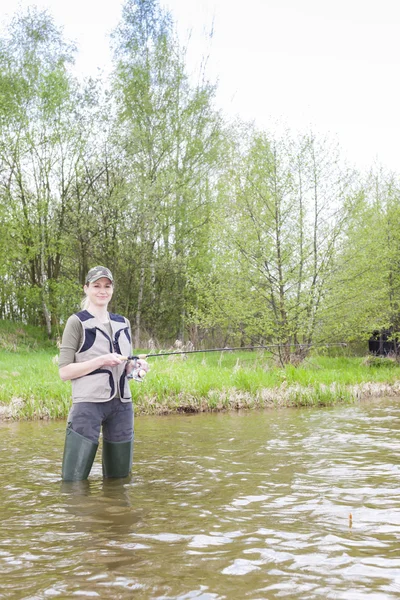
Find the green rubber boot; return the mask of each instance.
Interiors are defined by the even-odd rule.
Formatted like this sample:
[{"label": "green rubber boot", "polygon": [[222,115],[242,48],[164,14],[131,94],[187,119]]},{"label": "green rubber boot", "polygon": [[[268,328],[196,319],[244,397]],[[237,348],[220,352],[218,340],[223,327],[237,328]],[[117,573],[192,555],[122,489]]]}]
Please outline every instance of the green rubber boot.
[{"label": "green rubber boot", "polygon": [[67,428],[65,442],[62,469],[62,479],[66,481],[86,480],[89,474],[98,448],[98,444],[93,442],[69,428]]},{"label": "green rubber boot", "polygon": [[110,442],[103,439],[103,453],[102,457],[103,475],[106,478],[122,478],[127,477],[130,473],[132,464],[133,452],[133,437],[130,441],[118,442]]}]

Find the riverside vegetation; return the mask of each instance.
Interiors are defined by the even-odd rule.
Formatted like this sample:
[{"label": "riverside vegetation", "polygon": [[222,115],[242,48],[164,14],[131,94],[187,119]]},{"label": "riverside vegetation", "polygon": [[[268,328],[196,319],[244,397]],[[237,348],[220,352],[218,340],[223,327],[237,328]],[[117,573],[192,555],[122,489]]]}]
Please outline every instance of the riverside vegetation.
[{"label": "riverside vegetation", "polygon": [[[198,73],[187,62],[187,44],[181,41],[172,16],[158,0],[123,0],[120,21],[111,35],[112,63],[110,72],[83,79],[73,70],[77,49],[46,9],[19,9],[0,35],[0,319],[44,327],[50,339],[79,305],[86,272],[99,263],[110,268],[117,283],[110,310],[125,315],[132,323],[133,347],[140,348],[151,338],[158,347],[168,347],[176,340],[191,340],[197,347],[259,345],[266,339],[292,348],[329,341],[365,340],[373,331],[387,331],[400,338],[399,296],[400,292],[400,175],[376,164],[362,172],[347,164],[335,139],[279,126],[266,129],[232,118],[216,105],[217,85],[207,75],[208,58],[198,56]],[[211,381],[198,394],[233,386],[248,372],[250,392],[268,385],[271,361],[267,360],[259,373],[237,354],[227,368],[227,380],[221,380],[223,369],[216,370],[217,383],[211,380],[213,357],[198,382]],[[169,377],[160,360],[141,391],[134,389],[140,398],[152,388],[156,398]],[[189,361],[190,369],[174,367],[172,379],[190,377],[185,389],[194,390],[191,372],[202,368],[202,358]]]},{"label": "riverside vegetation", "polygon": [[[394,359],[346,356],[347,349],[335,350],[336,356],[327,356],[328,349],[319,349],[317,354],[311,355],[298,367],[288,364],[284,368],[276,366],[273,355],[263,351],[225,352],[150,358],[151,369],[143,383],[131,382],[136,414],[160,414],[174,412],[192,412],[292,406],[327,406],[342,402],[350,402],[370,396],[400,394],[400,366]],[[71,384],[60,381],[57,364],[58,350],[56,344],[47,340],[42,329],[2,321],[0,325],[0,419],[21,419],[66,418],[71,404]]]}]

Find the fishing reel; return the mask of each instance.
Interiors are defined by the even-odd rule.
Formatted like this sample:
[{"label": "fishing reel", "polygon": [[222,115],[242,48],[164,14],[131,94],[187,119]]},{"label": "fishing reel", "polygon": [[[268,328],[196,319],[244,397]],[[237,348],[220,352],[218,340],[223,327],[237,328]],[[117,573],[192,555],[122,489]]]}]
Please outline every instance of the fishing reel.
[{"label": "fishing reel", "polygon": [[138,365],[138,357],[128,357],[133,363],[133,370],[128,374],[127,375],[127,379],[142,382],[146,374],[146,371]]}]

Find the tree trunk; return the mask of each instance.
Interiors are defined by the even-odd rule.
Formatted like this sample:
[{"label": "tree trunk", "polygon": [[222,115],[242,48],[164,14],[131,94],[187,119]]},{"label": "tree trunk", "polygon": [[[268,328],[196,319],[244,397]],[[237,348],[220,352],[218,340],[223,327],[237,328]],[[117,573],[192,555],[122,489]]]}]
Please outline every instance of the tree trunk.
[{"label": "tree trunk", "polygon": [[144,259],[142,259],[142,264],[140,270],[140,279],[138,297],[137,307],[135,321],[135,325],[134,348],[140,348],[141,324],[141,318],[142,306],[144,291],[145,276]]}]

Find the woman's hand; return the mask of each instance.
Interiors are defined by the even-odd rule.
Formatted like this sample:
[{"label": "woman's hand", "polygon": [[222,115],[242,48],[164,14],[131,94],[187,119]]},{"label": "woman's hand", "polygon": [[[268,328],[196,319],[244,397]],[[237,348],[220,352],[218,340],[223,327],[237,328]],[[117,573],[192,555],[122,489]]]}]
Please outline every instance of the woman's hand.
[{"label": "woman's hand", "polygon": [[147,373],[149,370],[149,365],[147,361],[143,359],[138,359],[137,362],[137,366],[140,370],[144,370]]},{"label": "woman's hand", "polygon": [[134,359],[136,360],[132,360],[128,361],[126,368],[126,373],[129,375],[135,368],[137,371],[137,376],[141,379],[143,379],[148,371],[149,370],[149,366],[146,360],[142,359]]},{"label": "woman's hand", "polygon": [[121,355],[116,353],[110,353],[108,354],[102,355],[98,358],[101,362],[101,366],[112,366],[110,367],[116,366],[123,363],[125,358]]},{"label": "woman's hand", "polygon": [[108,353],[110,354],[101,355],[90,360],[79,363],[71,363],[59,369],[59,373],[62,380],[66,381],[75,379],[86,375],[94,371],[103,367],[113,367],[121,364],[127,359],[116,353]]}]

